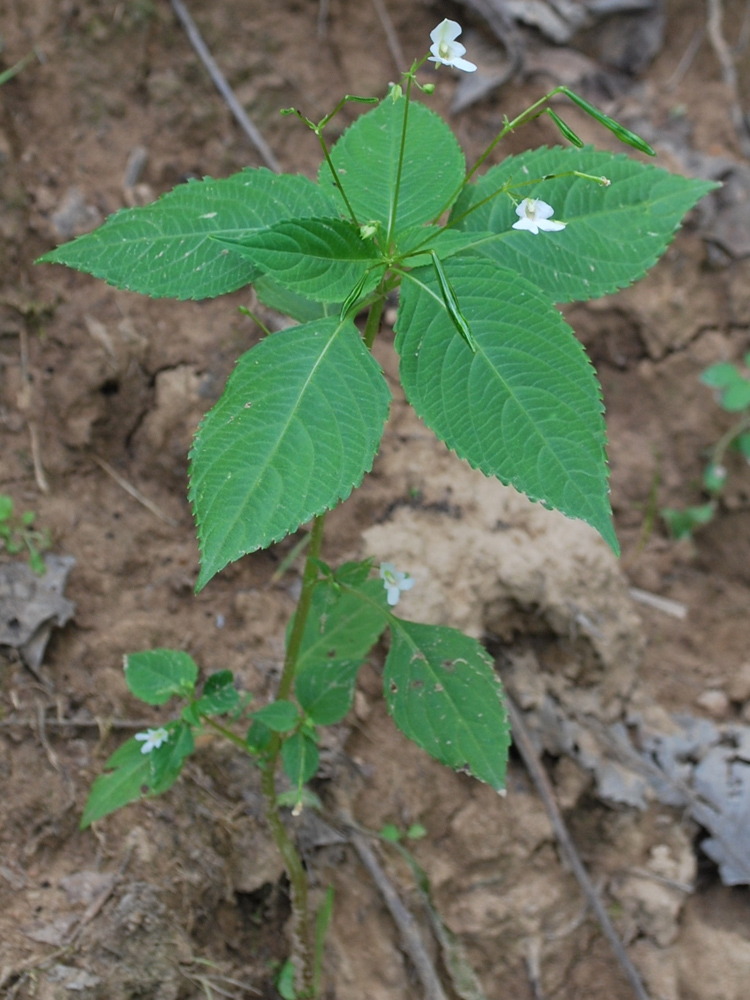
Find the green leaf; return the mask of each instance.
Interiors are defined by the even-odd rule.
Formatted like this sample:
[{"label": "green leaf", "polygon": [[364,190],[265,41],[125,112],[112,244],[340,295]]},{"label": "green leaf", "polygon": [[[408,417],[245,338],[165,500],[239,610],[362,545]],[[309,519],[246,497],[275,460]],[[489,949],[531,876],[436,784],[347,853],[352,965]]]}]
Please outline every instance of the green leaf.
[{"label": "green leaf", "polygon": [[336,582],[354,587],[358,587],[366,581],[374,565],[374,558],[370,558],[360,561],[352,561],[342,564],[335,572],[335,576]]},{"label": "green leaf", "polygon": [[396,244],[396,256],[405,257],[404,264],[411,268],[430,265],[432,261],[431,255],[434,250],[441,261],[460,253],[466,253],[487,240],[495,238],[495,234],[488,232],[461,231],[457,229],[432,225],[412,227],[399,234]]},{"label": "green leaf", "polygon": [[[712,182],[685,178],[622,156],[596,150],[554,147],[509,157],[488,171],[477,184],[467,186],[456,204],[452,216],[460,230],[491,231],[498,235],[475,248],[501,266],[518,272],[548,293],[557,302],[592,299],[615,291],[641,278],[665,251],[686,212],[705,194],[719,185]],[[490,197],[507,184],[517,202],[526,197],[542,199],[554,208],[554,218],[566,224],[564,231],[534,233],[511,229],[517,219],[514,202],[507,192]],[[540,178],[573,171],[610,178],[609,187],[575,176]],[[491,199],[466,216],[462,216],[485,199]]]},{"label": "green leaf", "polygon": [[253,287],[260,301],[268,307],[301,323],[307,323],[331,315],[338,315],[339,309],[307,298],[279,285],[266,275],[262,275],[253,280]]},{"label": "green leaf", "polygon": [[194,751],[194,741],[190,725],[180,721],[166,727],[169,732],[169,739],[159,747],[154,749],[147,755],[151,766],[151,775],[150,780],[151,794],[159,794],[167,790],[173,785],[180,773],[185,759]]},{"label": "green leaf", "polygon": [[353,580],[346,581],[352,589],[343,592],[327,581],[319,583],[315,588],[297,663],[298,673],[316,666],[341,661],[351,661],[359,667],[387,625],[384,614],[387,610],[386,593],[382,581],[373,579],[355,586]]},{"label": "green leaf", "polygon": [[287,732],[292,730],[299,724],[300,718],[298,707],[288,700],[277,700],[252,713],[252,717],[275,732]]},{"label": "green leaf", "polygon": [[750,406],[750,382],[742,379],[724,389],[721,394],[720,400],[720,404],[723,409],[728,412],[738,412]]},{"label": "green leaf", "polygon": [[379,251],[372,241],[362,239],[356,226],[342,219],[295,219],[237,238],[215,237],[219,243],[253,263],[277,283],[314,301],[333,303],[342,301],[371,268],[370,285],[374,288],[384,268],[374,269],[380,258]]},{"label": "green leaf", "polygon": [[691,537],[694,529],[710,522],[713,518],[716,508],[714,501],[708,503],[683,509],[663,508],[660,513],[668,528],[671,535],[677,540]]},{"label": "green leaf", "polygon": [[[339,180],[360,224],[376,221],[381,222],[387,233],[395,191],[406,101],[387,98],[375,109],[359,117],[343,134],[331,151],[331,157]],[[406,140],[394,233],[432,219],[444,208],[463,180],[465,169],[464,156],[449,126],[423,104],[412,101],[409,105]],[[344,200],[334,186],[329,166],[324,161],[319,171],[320,187],[334,191],[341,215],[349,214]]]},{"label": "green leaf", "polygon": [[303,708],[316,725],[330,725],[341,720],[350,708],[354,695],[357,673],[367,655],[382,633],[387,623],[387,608],[385,588],[380,580],[361,580],[362,571],[369,571],[370,560],[363,564],[347,563],[337,571],[336,578],[353,589],[341,590],[337,584],[322,581],[315,589],[298,660],[298,671],[295,683],[295,694]]},{"label": "green leaf", "polygon": [[306,734],[297,732],[284,741],[281,752],[283,770],[295,788],[299,788],[314,776],[319,766],[319,753],[315,742]]},{"label": "green leaf", "polygon": [[297,995],[294,984],[295,978],[295,966],[292,960],[288,959],[281,968],[276,983],[276,987],[283,1000],[297,1000]]},{"label": "green leaf", "polygon": [[735,365],[727,362],[713,365],[701,373],[700,377],[700,381],[705,385],[712,388],[725,388],[735,384],[743,378]]},{"label": "green leaf", "polygon": [[402,837],[402,833],[397,826],[391,823],[385,825],[379,830],[378,837],[391,843],[398,843]]},{"label": "green leaf", "polygon": [[110,217],[101,227],[44,255],[39,262],[63,264],[90,273],[118,287],[154,296],[181,299],[203,299],[230,292],[251,282],[261,271],[250,262],[222,247],[213,237],[233,238],[270,226],[284,219],[336,215],[336,206],[329,194],[304,176],[277,175],[263,168],[245,170],[231,177],[218,180],[187,181],[148,206],[123,210]]},{"label": "green leaf", "polygon": [[609,504],[602,400],[594,370],[574,334],[545,295],[518,275],[485,262],[455,257],[444,264],[479,349],[473,354],[456,332],[444,306],[432,269],[426,268],[411,272],[403,284],[396,328],[401,378],[408,400],[436,435],[471,465],[568,516],[585,520],[597,529],[614,550],[618,551]]},{"label": "green leaf", "polygon": [[6,521],[12,516],[14,504],[12,498],[4,494],[0,494],[0,521]]},{"label": "green leaf", "polygon": [[384,669],[384,690],[388,709],[399,729],[437,760],[455,769],[467,769],[476,777],[499,791],[504,788],[510,736],[510,729],[500,682],[495,674],[491,658],[476,641],[451,628],[412,623],[391,617],[392,643]]},{"label": "green leaf", "polygon": [[720,492],[725,486],[727,477],[727,472],[725,467],[710,463],[704,471],[703,478],[703,486],[708,492],[716,494]]},{"label": "green leaf", "polygon": [[125,678],[129,689],[136,697],[150,705],[159,705],[165,703],[173,696],[191,697],[198,674],[198,668],[191,656],[187,652],[165,649],[155,649],[148,651],[126,655],[125,660]]},{"label": "green leaf", "polygon": [[249,728],[246,737],[246,742],[251,752],[261,754],[269,747],[273,734],[271,729],[258,719],[254,719]]},{"label": "green leaf", "polygon": [[198,526],[202,565],[197,585],[198,591],[227,563],[279,539],[346,497],[371,467],[387,416],[390,394],[378,363],[366,348],[353,322],[328,319],[271,334],[240,359],[220,400],[202,421],[192,447],[189,494]]},{"label": "green leaf", "polygon": [[146,754],[142,753],[142,744],[133,737],[115,751],[105,764],[105,772],[95,780],[85,806],[80,825],[81,829],[85,829],[93,822],[134,801],[167,791],[177,779],[185,759],[194,749],[193,737],[189,726],[178,722],[167,725],[169,740]]},{"label": "green leaf", "polygon": [[734,442],[734,446],[746,459],[750,460],[750,432],[743,432],[737,436]]},{"label": "green leaf", "polygon": [[297,676],[295,684],[295,694],[306,713],[316,725],[331,725],[340,721],[348,712],[353,700],[357,673],[362,662],[347,660],[337,660],[330,663],[321,663],[304,670]]},{"label": "green leaf", "polygon": [[292,789],[279,793],[276,798],[277,803],[280,807],[291,808],[310,808],[322,813],[323,811],[323,805],[319,796],[308,788]]},{"label": "green leaf", "polygon": [[150,790],[149,783],[151,775],[149,758],[141,752],[141,745],[133,737],[120,747],[106,762],[105,767],[109,772],[99,776],[94,782],[86,803],[80,824],[81,829],[85,829],[93,822],[131,802],[144,797]]},{"label": "green leaf", "polygon": [[239,694],[234,685],[234,676],[230,670],[222,670],[209,676],[205,683],[202,696],[196,704],[199,712],[208,715],[221,715],[232,711],[239,703]]}]

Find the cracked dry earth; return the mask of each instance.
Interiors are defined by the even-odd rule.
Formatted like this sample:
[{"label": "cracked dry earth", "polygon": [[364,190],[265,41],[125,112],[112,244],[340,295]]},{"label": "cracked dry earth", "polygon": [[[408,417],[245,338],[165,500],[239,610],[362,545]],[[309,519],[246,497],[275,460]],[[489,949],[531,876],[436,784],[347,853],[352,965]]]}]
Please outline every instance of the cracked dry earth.
[{"label": "cracked dry earth", "polygon": [[[123,684],[122,654],[159,645],[188,649],[206,672],[227,667],[260,702],[274,694],[299,567],[273,583],[272,576],[296,539],[242,560],[194,596],[198,559],[185,492],[186,455],[197,421],[218,396],[236,357],[259,340],[260,331],[238,311],[247,293],[201,304],[149,301],[60,268],[31,266],[37,256],[125,205],[144,203],[191,176],[224,176],[258,160],[213,89],[166,1],[0,0],[3,58],[9,66],[36,45],[43,56],[0,89],[0,489],[51,531],[54,553],[76,559],[65,589],[76,613],[52,635],[43,664],[33,674],[7,646],[0,656],[0,990],[10,998],[276,997],[272,974],[290,950],[288,888],[263,824],[257,778],[249,764],[207,737],[173,791],[77,831],[82,805],[101,764],[145,713]],[[608,412],[613,504],[624,556],[618,565],[589,529],[535,507],[471,472],[435,442],[397,397],[380,458],[360,493],[331,517],[326,559],[366,553],[408,564],[419,584],[403,600],[407,616],[461,626],[492,644],[511,691],[530,712],[547,698],[606,727],[637,716],[668,727],[672,712],[750,723],[750,470],[737,464],[719,517],[691,543],[671,542],[654,512],[700,499],[701,452],[728,426],[697,377],[709,363],[739,359],[750,346],[750,264],[732,223],[744,218],[726,191],[694,213],[654,273],[634,289],[566,312],[598,366]],[[343,809],[369,829],[420,822],[428,832],[412,849],[431,881],[434,906],[465,951],[487,999],[627,1000],[631,994],[558,851],[544,810],[520,762],[511,760],[507,799],[434,763],[395,732],[383,707],[379,650],[362,671],[354,711],[326,737],[318,790],[327,808],[322,818],[304,813],[296,828],[317,896],[333,884],[336,902],[324,963],[325,996],[342,1000],[404,1000],[422,995],[389,914],[336,824]],[[602,800],[582,760],[559,752],[544,757],[575,841],[654,999],[745,1000],[750,972],[750,903],[747,886],[725,887],[700,845],[704,835],[686,814],[652,799],[643,810]],[[527,35],[529,73],[450,119],[469,156],[482,150],[502,121],[560,81],[579,88],[655,141],[664,167],[740,178],[742,162],[718,65],[706,42],[675,76],[706,15],[701,4],[669,0],[663,46],[640,78],[626,79],[603,66],[601,34],[583,32],[565,49]],[[299,0],[193,2],[194,16],[235,90],[285,168],[313,175],[318,163],[314,137],[276,111],[292,104],[321,117],[344,92],[381,93],[396,73],[374,4],[330,0],[326,38],[316,42],[319,4]],[[406,55],[421,51],[432,26],[457,12],[467,24],[467,43],[493,47],[492,35],[463,7],[417,1],[387,6]],[[386,851],[380,861],[430,938],[426,915],[406,864]],[[684,619],[632,602],[630,586],[680,602]],[[506,151],[558,140],[539,122],[510,141]],[[432,105],[448,117],[456,80],[442,73]],[[395,389],[395,356],[386,329],[377,355]],[[569,122],[585,140],[607,146],[607,138],[572,111]],[[742,6],[726,4],[726,31],[740,34]]]}]

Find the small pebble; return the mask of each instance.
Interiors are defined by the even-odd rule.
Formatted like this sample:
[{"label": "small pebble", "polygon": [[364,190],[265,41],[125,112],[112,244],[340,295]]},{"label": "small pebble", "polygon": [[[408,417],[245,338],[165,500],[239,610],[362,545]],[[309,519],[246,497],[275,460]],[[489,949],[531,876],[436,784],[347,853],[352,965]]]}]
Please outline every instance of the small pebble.
[{"label": "small pebble", "polygon": [[729,709],[729,699],[727,695],[723,690],[717,689],[708,689],[701,694],[696,700],[696,704],[703,709],[714,718],[721,718],[725,717]]}]

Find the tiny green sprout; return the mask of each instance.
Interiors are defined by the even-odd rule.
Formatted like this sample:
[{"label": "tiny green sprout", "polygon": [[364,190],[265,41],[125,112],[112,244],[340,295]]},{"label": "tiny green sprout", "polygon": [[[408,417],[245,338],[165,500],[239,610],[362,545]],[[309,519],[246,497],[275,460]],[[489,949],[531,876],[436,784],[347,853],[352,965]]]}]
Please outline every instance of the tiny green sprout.
[{"label": "tiny green sprout", "polygon": [[711,463],[705,469],[703,477],[703,484],[705,489],[711,493],[718,493],[723,489],[727,478],[727,469],[723,466]]},{"label": "tiny green sprout", "polygon": [[41,553],[52,546],[48,529],[35,529],[36,515],[34,511],[25,511],[19,515],[14,514],[14,502],[10,496],[0,494],[0,552],[3,548],[11,555],[15,555],[25,550],[30,567],[34,573],[40,576],[45,575],[46,567]]},{"label": "tiny green sprout", "polygon": [[435,87],[435,83],[427,83],[421,85],[421,90],[428,96],[434,93]]},{"label": "tiny green sprout", "polygon": [[[702,476],[702,487],[711,498],[708,503],[689,507],[684,509],[666,508],[661,511],[662,517],[673,537],[677,539],[691,537],[694,530],[709,523],[717,512],[719,498],[728,480],[728,471],[725,461],[726,455],[734,450],[750,461],[750,378],[734,364],[727,362],[720,362],[704,370],[699,379],[702,383],[713,390],[718,405],[727,412],[739,414],[737,420],[720,438],[709,451],[709,457]],[[750,359],[746,355],[745,365]]]},{"label": "tiny green sprout", "polygon": [[276,987],[283,1000],[297,1000],[298,995],[295,988],[295,967],[292,959],[287,959],[282,966],[278,974],[276,981]]},{"label": "tiny green sprout", "polygon": [[397,83],[392,85],[391,84],[390,95],[391,99],[394,104],[398,101],[403,97],[403,89],[401,85]]},{"label": "tiny green sprout", "polygon": [[392,823],[386,823],[380,830],[378,835],[382,839],[392,843],[398,843],[402,837],[402,833],[396,825]]}]

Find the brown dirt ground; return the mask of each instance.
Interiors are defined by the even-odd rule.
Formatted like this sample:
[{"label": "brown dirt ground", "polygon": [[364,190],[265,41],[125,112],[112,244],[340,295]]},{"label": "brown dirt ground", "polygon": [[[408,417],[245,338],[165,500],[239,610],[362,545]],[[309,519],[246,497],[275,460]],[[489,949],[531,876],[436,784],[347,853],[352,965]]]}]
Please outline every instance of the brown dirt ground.
[{"label": "brown dirt ground", "polygon": [[[11,657],[0,661],[0,702],[5,718],[50,719],[47,727],[8,725],[0,731],[0,988],[13,997],[126,997],[275,996],[271,971],[288,954],[286,885],[262,824],[256,778],[250,765],[208,740],[169,795],[130,807],[81,834],[76,827],[91,781],[123,735],[93,721],[142,719],[145,712],[124,687],[122,654],[157,645],[188,648],[206,672],[227,667],[261,700],[273,694],[296,583],[294,572],[272,587],[268,581],[293,540],[233,565],[196,597],[197,552],[185,490],[187,448],[197,421],[219,393],[235,358],[259,339],[259,329],[237,311],[245,292],[207,303],[149,301],[64,269],[30,266],[39,254],[126,204],[150,199],[190,176],[224,176],[258,160],[213,89],[166,1],[0,0],[3,58],[9,66],[36,44],[44,57],[0,90],[0,488],[51,530],[55,552],[76,557],[66,594],[76,603],[75,619],[53,636],[39,680]],[[689,221],[653,274],[634,289],[567,313],[597,363],[608,411],[614,511],[623,548],[622,570],[631,584],[685,603],[685,621],[640,609],[646,645],[638,681],[641,693],[669,711],[703,711],[695,701],[708,689],[727,690],[750,649],[750,470],[737,465],[722,514],[690,544],[674,544],[652,517],[655,507],[697,501],[702,452],[727,425],[696,376],[714,360],[737,359],[750,347],[749,261],[710,262],[696,216]],[[328,739],[321,791],[332,812],[343,802],[364,825],[423,823],[429,834],[414,850],[433,882],[437,906],[466,949],[489,998],[628,998],[629,990],[559,857],[543,810],[522,767],[512,762],[507,800],[433,763],[396,733],[384,712],[376,658],[362,673],[356,713]],[[297,0],[196,2],[191,6],[210,47],[285,169],[313,175],[318,163],[315,139],[277,109],[294,104],[319,117],[344,93],[380,93],[396,73],[373,4],[331,0],[326,39],[316,40],[317,2]],[[602,806],[574,764],[549,762],[576,839],[656,996],[669,1000],[740,1000],[750,969],[750,902],[747,889],[724,889],[711,866],[699,858],[697,892],[680,902],[667,937],[651,933],[617,899],[617,876],[665,843],[675,858],[692,858],[696,830],[662,808],[639,815]],[[383,905],[348,846],[329,844],[308,818],[299,829],[316,890],[334,884],[337,904],[326,959],[326,997],[400,1000],[421,995]],[[685,142],[702,153],[740,158],[718,65],[705,41],[678,82],[674,71],[705,16],[702,4],[670,1],[665,44],[645,77],[627,85],[610,106],[632,124],[649,123],[658,137],[679,122]],[[361,550],[361,533],[408,499],[383,459],[358,495],[332,517],[327,553],[333,560]],[[479,153],[501,122],[557,82],[539,73],[486,99],[453,121],[468,155]],[[389,6],[404,51],[417,54],[437,20],[464,10],[426,1]],[[159,507],[163,520],[130,497],[102,467],[103,460]],[[122,187],[128,157],[142,145],[149,157],[135,190]],[[557,139],[541,124],[511,138],[506,151]],[[406,897],[419,906],[406,869],[390,856],[384,863]],[[572,111],[569,122],[586,139],[607,147],[607,138]],[[432,105],[448,116],[453,81],[443,76]],[[49,489],[41,491],[30,444],[34,428]],[[452,507],[436,491],[434,544]],[[738,29],[743,5],[727,4],[728,36]],[[749,719],[747,702],[729,701],[724,717]],[[516,635],[535,632],[532,612],[514,618]],[[431,497],[429,462],[418,471],[425,496]],[[381,361],[390,364],[386,332]]]}]

